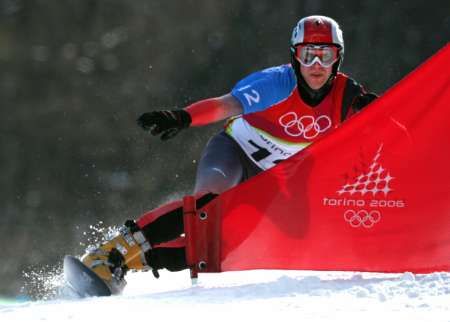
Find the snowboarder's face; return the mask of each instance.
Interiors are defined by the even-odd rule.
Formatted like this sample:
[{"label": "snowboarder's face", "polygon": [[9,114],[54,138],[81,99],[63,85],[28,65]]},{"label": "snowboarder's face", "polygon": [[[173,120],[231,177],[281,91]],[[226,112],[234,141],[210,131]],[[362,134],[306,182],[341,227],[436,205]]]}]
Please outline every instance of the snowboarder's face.
[{"label": "snowboarder's face", "polygon": [[332,72],[332,66],[328,67],[324,67],[317,62],[310,67],[306,67],[300,64],[300,71],[303,77],[311,89],[318,90],[326,83],[330,76]]}]

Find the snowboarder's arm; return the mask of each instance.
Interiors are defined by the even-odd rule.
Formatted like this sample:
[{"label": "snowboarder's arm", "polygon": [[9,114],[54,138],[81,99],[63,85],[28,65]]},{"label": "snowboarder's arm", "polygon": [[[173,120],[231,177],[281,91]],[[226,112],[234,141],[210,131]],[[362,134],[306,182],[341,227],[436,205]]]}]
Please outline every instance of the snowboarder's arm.
[{"label": "snowboarder's arm", "polygon": [[190,114],[192,122],[191,121],[191,126],[201,126],[209,124],[223,120],[236,115],[242,114],[243,110],[241,103],[233,96],[231,94],[227,94],[222,96],[214,98],[207,99],[196,102],[185,108],[185,110]]},{"label": "snowboarder's arm", "polygon": [[193,126],[200,126],[210,124],[242,113],[243,109],[241,103],[229,93],[220,97],[207,99],[197,102],[183,109],[175,110],[168,110],[148,112],[141,115],[137,121],[138,125],[155,136],[160,136],[161,140],[166,140],[172,138],[181,130]]}]

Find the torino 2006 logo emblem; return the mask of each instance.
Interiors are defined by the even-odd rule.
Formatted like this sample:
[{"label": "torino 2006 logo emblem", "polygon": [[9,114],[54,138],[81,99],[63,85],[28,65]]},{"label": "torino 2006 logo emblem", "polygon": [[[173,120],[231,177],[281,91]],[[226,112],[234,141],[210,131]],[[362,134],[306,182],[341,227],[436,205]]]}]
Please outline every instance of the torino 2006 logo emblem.
[{"label": "torino 2006 logo emblem", "polygon": [[316,138],[320,134],[326,131],[332,126],[332,122],[330,118],[326,115],[321,115],[316,118],[310,115],[304,115],[300,117],[294,112],[288,112],[279,118],[279,123],[284,129],[285,133],[291,136],[296,137],[302,136],[306,139],[310,140]]},{"label": "torino 2006 logo emblem", "polygon": [[323,198],[322,203],[325,207],[338,208],[343,208],[343,218],[352,228],[372,228],[382,221],[385,217],[387,211],[399,210],[406,207],[406,201],[402,199],[394,198],[392,193],[394,190],[392,182],[397,179],[392,176],[390,171],[381,164],[383,144],[380,144],[371,162],[366,162],[367,158],[365,154],[361,154],[361,159],[352,168],[351,172],[345,173],[345,180],[343,185],[336,191],[336,195]]}]

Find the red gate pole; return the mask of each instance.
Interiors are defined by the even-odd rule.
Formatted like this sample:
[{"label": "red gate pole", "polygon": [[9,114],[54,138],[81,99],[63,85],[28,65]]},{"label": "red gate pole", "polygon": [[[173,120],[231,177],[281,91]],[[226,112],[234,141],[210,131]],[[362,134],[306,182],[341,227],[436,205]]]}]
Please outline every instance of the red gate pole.
[{"label": "red gate pole", "polygon": [[185,196],[183,199],[183,215],[185,233],[186,245],[186,255],[187,263],[190,268],[191,278],[193,284],[195,284],[197,280],[198,276],[198,264],[197,266],[198,258],[198,254],[196,254],[195,237],[196,233],[195,230],[196,204],[196,200],[194,196]]}]

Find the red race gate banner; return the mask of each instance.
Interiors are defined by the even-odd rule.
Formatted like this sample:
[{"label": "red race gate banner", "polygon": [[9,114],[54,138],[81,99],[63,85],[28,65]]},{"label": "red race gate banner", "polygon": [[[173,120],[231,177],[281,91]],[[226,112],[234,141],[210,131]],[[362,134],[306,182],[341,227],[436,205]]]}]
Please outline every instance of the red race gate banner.
[{"label": "red race gate banner", "polygon": [[212,272],[254,269],[283,269],[338,270],[423,273],[450,270],[450,44],[445,47],[365,109],[331,133],[298,154],[271,169],[224,193],[196,213],[185,216],[188,261],[197,271]]}]

